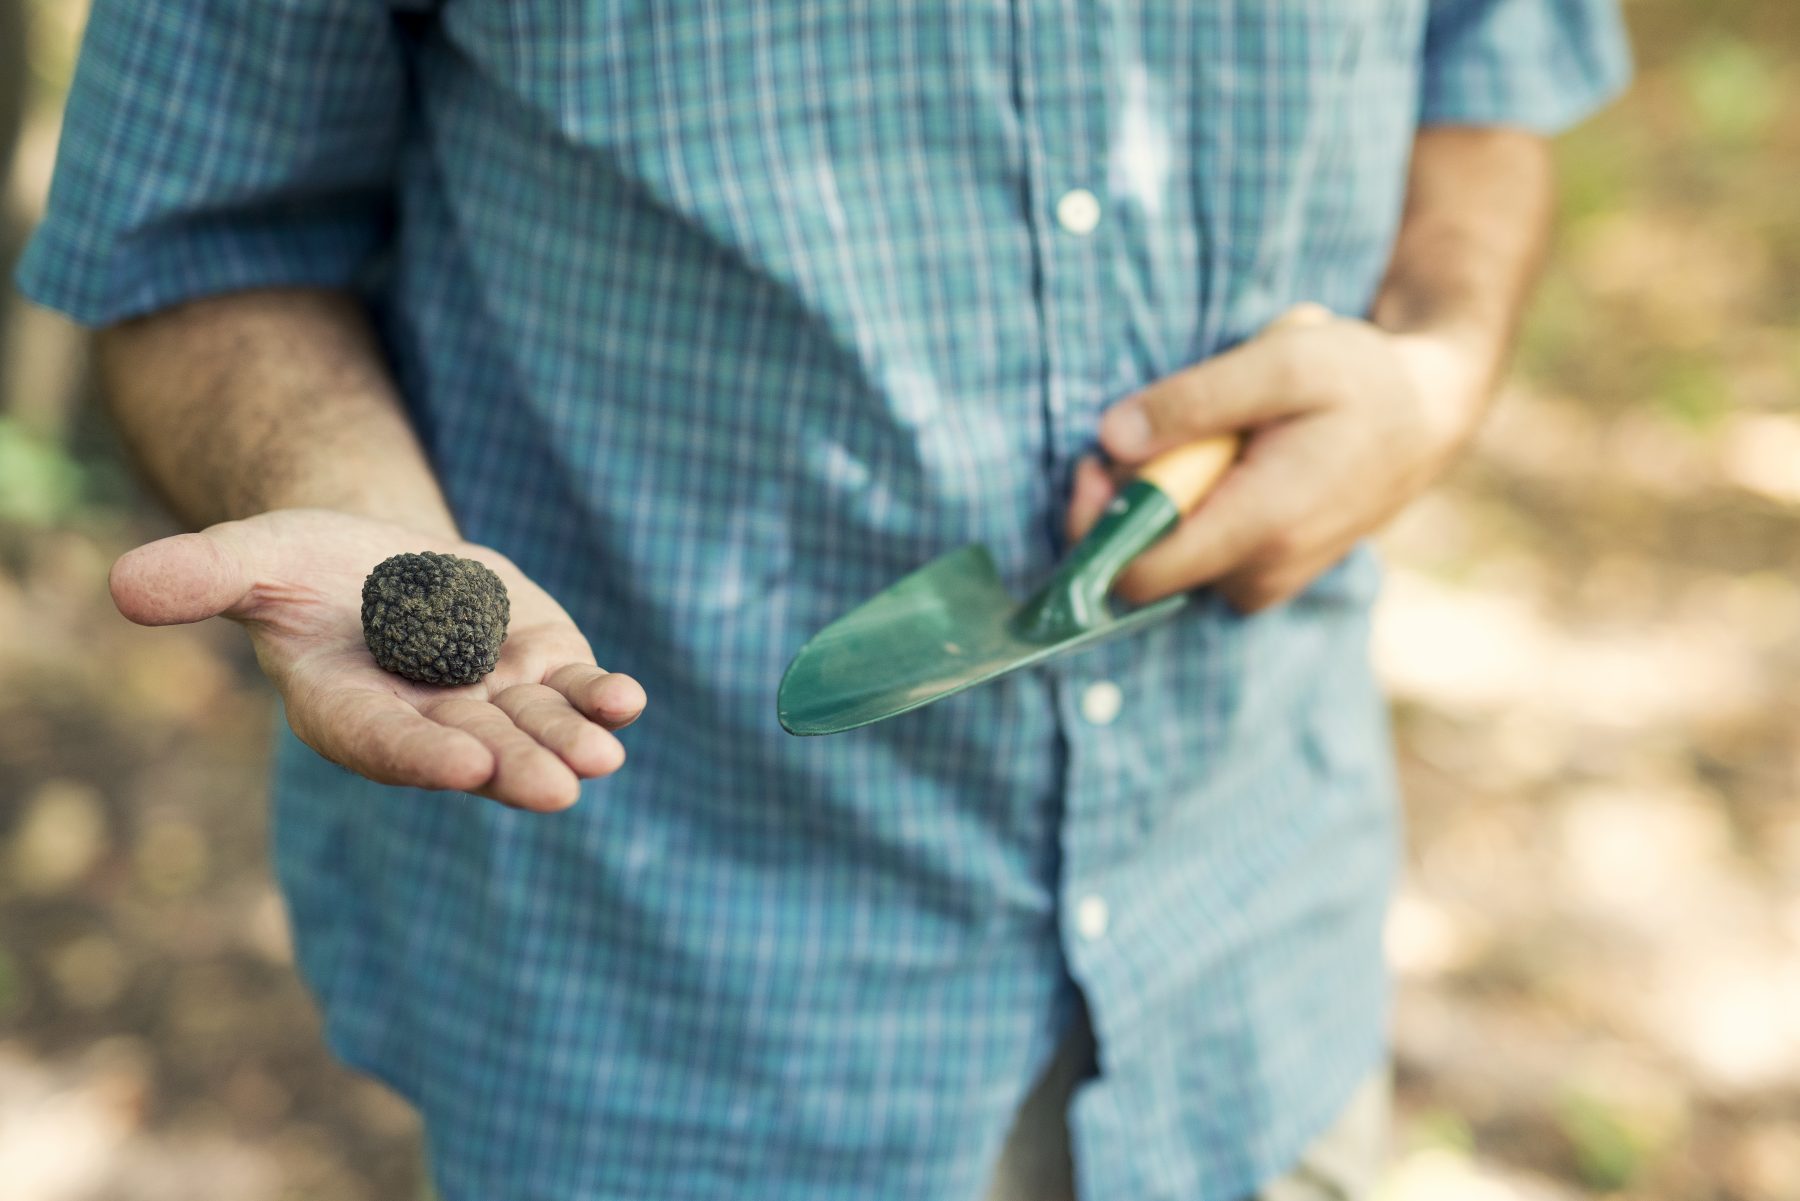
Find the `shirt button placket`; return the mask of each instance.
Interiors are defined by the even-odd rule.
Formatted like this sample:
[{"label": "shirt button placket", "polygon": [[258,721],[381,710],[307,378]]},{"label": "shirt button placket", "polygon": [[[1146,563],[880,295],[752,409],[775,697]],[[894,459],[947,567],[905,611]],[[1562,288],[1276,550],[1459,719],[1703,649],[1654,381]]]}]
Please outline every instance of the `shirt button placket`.
[{"label": "shirt button placket", "polygon": [[1106,900],[1098,894],[1088,894],[1078,901],[1075,911],[1075,930],[1087,942],[1097,941],[1105,937],[1110,923],[1110,911]]},{"label": "shirt button placket", "polygon": [[1064,193],[1055,205],[1055,212],[1058,223],[1066,232],[1079,237],[1086,237],[1098,228],[1103,215],[1100,200],[1091,190],[1078,187]]},{"label": "shirt button placket", "polygon": [[1099,727],[1110,725],[1120,714],[1123,704],[1123,692],[1118,684],[1110,680],[1098,680],[1087,685],[1080,697],[1079,708],[1081,715],[1089,724]]}]

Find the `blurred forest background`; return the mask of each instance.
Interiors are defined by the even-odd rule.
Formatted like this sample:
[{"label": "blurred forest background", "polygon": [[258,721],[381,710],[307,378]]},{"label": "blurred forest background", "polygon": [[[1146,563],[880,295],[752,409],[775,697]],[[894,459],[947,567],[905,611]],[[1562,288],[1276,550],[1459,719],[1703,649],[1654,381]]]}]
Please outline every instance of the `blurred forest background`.
[{"label": "blurred forest background", "polygon": [[[1630,97],[1562,143],[1563,216],[1557,249],[1511,385],[1471,459],[1392,530],[1376,654],[1395,696],[1413,849],[1390,933],[1403,990],[1397,1025],[1401,1118],[1389,1201],[1795,1201],[1800,1198],[1800,489],[1800,16],[1793,0],[1630,0],[1641,77]],[[238,631],[222,623],[152,632],[132,628],[110,608],[104,576],[116,553],[171,528],[138,491],[89,398],[81,338],[55,318],[7,299],[0,353],[0,1183],[8,1201],[393,1201],[418,1195],[417,1125],[403,1103],[327,1060],[291,958],[265,859],[264,745],[274,711]],[[0,243],[3,264],[42,205],[84,0],[0,0],[0,170],[20,124]]]}]

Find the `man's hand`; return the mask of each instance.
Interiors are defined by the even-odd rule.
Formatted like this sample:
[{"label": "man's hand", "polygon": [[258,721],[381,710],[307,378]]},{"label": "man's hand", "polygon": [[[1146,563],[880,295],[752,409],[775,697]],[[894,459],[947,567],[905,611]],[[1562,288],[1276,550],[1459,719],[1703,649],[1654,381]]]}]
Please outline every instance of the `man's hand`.
[{"label": "man's hand", "polygon": [[[576,803],[580,778],[608,775],[623,764],[625,750],[612,732],[634,721],[646,703],[642,687],[628,676],[600,670],[585,638],[562,608],[503,556],[488,548],[325,509],[284,509],[149,543],[122,556],[111,571],[111,591],[121,613],[142,625],[166,625],[226,616],[248,629],[261,666],[284,698],[288,722],[300,738],[322,755],[366,777],[387,784],[470,791],[526,810],[556,811]],[[364,642],[360,618],[361,584],[374,565],[396,552],[436,550],[482,561],[506,583],[511,605],[510,630],[494,673],[475,685],[436,688],[403,679],[378,669]]]},{"label": "man's hand", "polygon": [[[1132,564],[1117,584],[1117,593],[1137,604],[1202,585],[1216,585],[1236,608],[1251,613],[1295,596],[1439,476],[1475,428],[1489,380],[1484,359],[1448,335],[1391,334],[1363,321],[1335,317],[1316,305],[1296,308],[1258,337],[1226,353],[1167,377],[1109,409],[1100,428],[1102,446],[1125,469],[1186,441],[1237,431],[1245,439],[1239,461],[1197,511]],[[1085,533],[1113,497],[1116,483],[1096,459],[1079,463],[1067,525],[1074,539]]]},{"label": "man's hand", "polygon": [[[646,700],[635,680],[599,669],[585,639],[563,608],[498,552],[462,541],[359,300],[347,293],[306,288],[224,293],[109,327],[98,340],[109,403],[139,467],[184,522],[202,532],[163,539],[124,555],[112,569],[112,596],[127,618],[154,626],[226,616],[248,629],[262,667],[284,699],[289,724],[303,741],[338,764],[381,783],[475,792],[516,807],[550,812],[576,803],[580,778],[607,775],[621,766],[625,752],[613,732],[636,718]],[[476,684],[449,689],[418,684],[379,670],[363,640],[360,586],[374,565],[394,554],[429,550],[481,560],[497,573],[508,588],[512,620],[495,672]]]},{"label": "man's hand", "polygon": [[[1170,376],[1113,407],[1099,431],[1106,452],[1127,467],[1190,438],[1241,431],[1245,443],[1240,461],[1192,516],[1137,560],[1120,580],[1119,592],[1139,601],[1214,583],[1237,608],[1253,612],[1296,595],[1438,476],[1474,431],[1489,398],[1544,252],[1553,204],[1553,164],[1545,138],[1519,129],[1438,126],[1420,130],[1414,142],[1404,214],[1387,274],[1371,306],[1372,323],[1334,317],[1316,305],[1301,306],[1257,338],[1216,358]],[[1072,534],[1084,533],[1112,497],[1115,484],[1095,461],[1079,466],[1068,520]]]}]

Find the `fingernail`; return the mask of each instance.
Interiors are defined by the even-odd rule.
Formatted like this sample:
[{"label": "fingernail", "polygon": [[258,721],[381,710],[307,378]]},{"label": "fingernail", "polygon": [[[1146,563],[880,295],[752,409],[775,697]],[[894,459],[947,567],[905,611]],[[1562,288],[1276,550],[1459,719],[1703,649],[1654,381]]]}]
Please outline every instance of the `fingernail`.
[{"label": "fingernail", "polygon": [[1129,404],[1122,404],[1111,409],[1103,419],[1101,436],[1110,451],[1116,455],[1133,455],[1149,444],[1151,433],[1149,421],[1140,407]]}]

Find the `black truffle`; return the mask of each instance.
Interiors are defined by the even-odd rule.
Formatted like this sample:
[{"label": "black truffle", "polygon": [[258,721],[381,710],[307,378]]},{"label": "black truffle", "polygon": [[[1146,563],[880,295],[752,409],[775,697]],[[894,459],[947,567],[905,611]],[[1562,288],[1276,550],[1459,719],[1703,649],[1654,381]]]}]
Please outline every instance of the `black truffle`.
[{"label": "black truffle", "polygon": [[476,682],[493,670],[505,639],[511,608],[503,581],[483,563],[446,554],[425,552],[394,555],[377,565],[363,583],[361,617],[365,640],[379,667],[417,682],[441,685],[463,685]]}]

